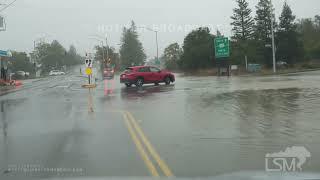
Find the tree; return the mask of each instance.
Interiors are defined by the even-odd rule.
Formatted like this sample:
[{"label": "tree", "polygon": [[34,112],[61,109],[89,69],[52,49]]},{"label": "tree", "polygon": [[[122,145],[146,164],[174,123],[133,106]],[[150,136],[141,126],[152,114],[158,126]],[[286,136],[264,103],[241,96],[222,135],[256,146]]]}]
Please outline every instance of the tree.
[{"label": "tree", "polygon": [[314,21],[319,32],[320,30],[320,15],[316,15],[315,18],[315,20]]},{"label": "tree", "polygon": [[270,0],[259,0],[258,4],[256,7],[256,14],[255,21],[256,19],[255,31],[255,35],[257,40],[260,40],[269,43],[271,42],[271,22],[272,18],[274,19],[273,11],[273,7]]},{"label": "tree", "polygon": [[296,29],[296,25],[294,23],[296,17],[294,16],[290,7],[287,3],[288,2],[284,2],[283,8],[280,18],[279,16],[280,21],[279,25],[280,29],[287,32],[291,31],[295,31]]},{"label": "tree", "polygon": [[232,31],[233,31],[232,44],[231,42],[232,49],[231,58],[234,63],[240,64],[244,64],[245,63],[241,63],[240,59],[244,59],[243,56],[248,56],[250,43],[251,43],[253,38],[254,32],[254,20],[251,15],[252,10],[249,7],[249,3],[245,0],[236,0],[238,7],[233,10],[234,14],[231,17],[232,21],[231,25],[233,26]]},{"label": "tree", "polygon": [[283,9],[280,18],[279,31],[277,34],[278,43],[277,44],[277,59],[284,61],[285,61],[290,64],[293,64],[299,60],[303,59],[303,47],[302,43],[299,38],[299,36],[297,32],[297,27],[295,23],[294,24],[295,18],[289,5],[288,5],[286,1],[283,6]]},{"label": "tree", "polygon": [[257,57],[261,63],[268,65],[266,66],[271,66],[272,62],[272,50],[271,48],[267,48],[264,46],[269,45],[273,44],[272,43],[271,38],[272,31],[271,30],[271,20],[275,21],[274,20],[275,18],[273,14],[273,8],[272,4],[270,0],[259,0],[258,4],[256,7],[256,14],[255,21],[256,19],[255,32],[255,38],[257,42]]},{"label": "tree", "polygon": [[174,44],[170,44],[169,46],[165,48],[163,58],[165,62],[165,67],[168,69],[173,70],[177,70],[179,68],[178,65],[179,62],[182,54],[183,52],[178,43],[172,43]]},{"label": "tree", "polygon": [[117,69],[121,68],[120,67],[120,58],[118,53],[116,53],[115,49],[112,47],[108,47],[108,51],[107,48],[107,47],[96,46],[95,49],[96,51],[95,56],[95,60],[101,62],[101,68],[104,68],[104,63],[106,62],[102,62],[103,58],[103,52],[104,50],[105,59],[107,59],[107,54],[108,56],[108,57],[111,61],[111,64],[116,66],[114,67]]},{"label": "tree", "polygon": [[124,28],[123,31],[121,42],[120,55],[122,68],[123,68],[134,65],[144,65],[146,60],[146,56],[143,49],[142,44],[139,40],[138,37],[138,33],[137,33],[135,24],[132,20],[131,27],[129,28]]},{"label": "tree", "polygon": [[247,62],[250,63],[262,63],[261,60],[262,59],[258,52],[259,52],[261,44],[259,41],[253,40],[247,40],[245,43],[241,44],[239,42],[232,39],[231,38],[230,45],[231,50],[230,53],[230,59],[233,64],[242,65],[244,66],[246,61],[245,60],[245,56],[247,56]]},{"label": "tree", "polygon": [[298,25],[298,33],[300,33],[302,38],[305,53],[305,57],[310,60],[311,59],[320,59],[320,28],[317,24],[317,15],[313,21],[311,18],[299,20]]},{"label": "tree", "polygon": [[56,40],[55,40],[51,43],[46,55],[42,59],[42,69],[46,72],[48,72],[53,69],[61,69],[62,67],[65,63],[65,59],[66,51],[62,45]]},{"label": "tree", "polygon": [[193,70],[203,68],[213,67],[214,65],[214,35],[210,34],[210,31],[208,27],[201,27],[195,30],[194,30],[185,37],[183,47],[183,53],[181,57],[181,60],[179,64],[183,69],[188,70]]},{"label": "tree", "polygon": [[74,57],[77,56],[77,51],[74,45],[72,45],[69,47],[68,54],[69,55]]},{"label": "tree", "polygon": [[33,53],[32,52],[32,57],[36,60],[37,64],[41,64],[41,69],[44,73],[48,73],[50,70],[55,69],[61,69],[64,67],[66,67],[81,63],[82,56],[81,58],[81,56],[77,54],[76,48],[72,45],[70,47],[67,53],[66,49],[56,40],[55,40],[51,42],[53,43],[41,43],[37,45]]},{"label": "tree", "polygon": [[28,56],[25,52],[14,52],[16,51],[12,52],[12,57],[10,59],[8,66],[9,69],[13,72],[19,71],[32,72],[34,71],[33,65],[30,61],[30,58]]},{"label": "tree", "polygon": [[69,48],[68,53],[67,51],[67,56],[65,58],[65,64],[66,66],[70,66],[78,64],[80,64],[82,59],[80,55],[77,54],[77,51],[74,45],[71,45]]},{"label": "tree", "polygon": [[251,14],[252,10],[248,7],[249,5],[247,1],[245,0],[236,0],[238,7],[234,9],[233,10],[234,13],[232,17],[231,15],[232,23],[230,24],[234,27],[232,29],[233,33],[233,37],[232,38],[239,41],[245,41],[249,39],[252,39],[254,30],[254,20],[251,16]]}]

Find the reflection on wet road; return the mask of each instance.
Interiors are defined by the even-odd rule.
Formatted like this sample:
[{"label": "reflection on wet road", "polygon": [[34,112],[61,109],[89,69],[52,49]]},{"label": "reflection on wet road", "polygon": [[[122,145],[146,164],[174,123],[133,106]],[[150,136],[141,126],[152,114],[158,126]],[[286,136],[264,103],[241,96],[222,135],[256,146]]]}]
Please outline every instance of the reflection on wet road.
[{"label": "reflection on wet road", "polygon": [[[169,176],[185,177],[210,176],[241,171],[265,171],[265,153],[278,152],[292,146],[304,146],[311,152],[312,156],[303,167],[306,172],[320,172],[320,151],[320,83],[320,72],[309,72],[284,76],[248,77],[184,77],[177,75],[176,85],[145,86],[141,88],[126,88],[118,83],[120,79],[99,81],[99,86],[95,90],[82,89],[81,85],[86,79],[74,75],[49,78],[27,84],[18,91],[0,96],[1,113],[0,118],[0,168],[5,169],[11,165],[35,164],[51,168],[80,168],[83,172],[75,175],[96,176]],[[22,175],[16,172],[3,172],[2,174]],[[53,175],[47,172],[41,172],[42,177]]]}]

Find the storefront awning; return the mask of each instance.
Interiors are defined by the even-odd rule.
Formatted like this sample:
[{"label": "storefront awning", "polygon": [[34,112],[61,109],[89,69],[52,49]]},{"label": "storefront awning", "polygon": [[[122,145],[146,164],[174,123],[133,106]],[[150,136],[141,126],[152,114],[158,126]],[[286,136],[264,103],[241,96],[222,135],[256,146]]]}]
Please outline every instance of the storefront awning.
[{"label": "storefront awning", "polygon": [[12,55],[10,51],[8,51],[0,50],[0,57],[11,57]]}]

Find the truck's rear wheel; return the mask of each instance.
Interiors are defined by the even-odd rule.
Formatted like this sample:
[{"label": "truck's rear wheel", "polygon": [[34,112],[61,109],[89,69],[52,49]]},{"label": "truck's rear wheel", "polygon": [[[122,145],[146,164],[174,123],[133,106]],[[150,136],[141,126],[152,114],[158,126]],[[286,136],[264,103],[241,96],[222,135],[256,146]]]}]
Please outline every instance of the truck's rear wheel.
[{"label": "truck's rear wheel", "polygon": [[137,87],[142,87],[144,83],[144,82],[143,78],[138,78],[135,84]]}]

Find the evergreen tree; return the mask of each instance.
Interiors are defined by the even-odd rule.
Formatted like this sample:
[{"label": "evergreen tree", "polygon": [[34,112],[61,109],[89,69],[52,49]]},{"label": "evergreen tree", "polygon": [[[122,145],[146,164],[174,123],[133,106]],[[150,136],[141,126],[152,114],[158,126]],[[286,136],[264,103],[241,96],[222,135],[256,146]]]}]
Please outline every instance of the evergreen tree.
[{"label": "evergreen tree", "polygon": [[65,61],[64,65],[69,66],[79,64],[81,63],[81,55],[80,57],[77,53],[77,51],[74,45],[70,45],[69,49],[67,53],[67,56],[65,57],[66,61]]},{"label": "evergreen tree", "polygon": [[138,37],[138,33],[137,33],[135,24],[132,20],[131,27],[129,28],[124,28],[123,31],[121,42],[120,55],[122,68],[125,68],[130,66],[143,65],[145,64],[146,58],[142,44],[139,40]]},{"label": "evergreen tree", "polygon": [[255,35],[257,39],[266,42],[271,42],[271,21],[273,17],[274,19],[273,11],[273,7],[270,0],[259,0],[258,4],[256,7],[256,16],[255,18],[256,22],[255,31]]},{"label": "evergreen tree", "polygon": [[231,57],[234,62],[234,63],[241,64],[241,60],[239,63],[239,59],[245,59],[245,56],[248,56],[249,50],[249,43],[252,41],[254,32],[254,20],[251,15],[252,10],[249,7],[249,3],[245,0],[236,0],[238,7],[233,10],[233,16],[231,16],[232,21],[231,25],[233,26],[232,31],[233,31],[232,44],[232,48],[233,50],[231,54]]},{"label": "evergreen tree", "polygon": [[299,35],[297,32],[297,27],[295,23],[295,18],[289,5],[285,2],[283,6],[283,9],[280,18],[279,31],[277,34],[278,39],[277,54],[278,60],[285,61],[289,63],[290,64],[292,64],[302,59],[303,51],[303,45],[301,41],[300,40]]},{"label": "evergreen tree", "polygon": [[256,19],[255,32],[255,36],[257,47],[257,59],[262,63],[268,66],[272,66],[272,49],[270,48],[266,48],[266,45],[271,45],[272,43],[271,37],[272,33],[271,28],[271,20],[275,21],[274,20],[273,8],[272,4],[270,0],[259,0],[258,4],[256,7],[256,14],[255,21]]},{"label": "evergreen tree", "polygon": [[294,23],[296,17],[294,16],[290,7],[287,3],[286,1],[283,6],[283,8],[280,18],[279,17],[280,21],[279,25],[280,29],[281,29],[287,32],[291,31],[295,31],[296,29],[296,25]]},{"label": "evergreen tree", "polygon": [[245,0],[236,0],[238,7],[233,10],[234,13],[232,17],[231,15],[231,19],[234,21],[230,24],[234,27],[232,28],[233,34],[233,39],[240,41],[245,41],[249,39],[252,39],[254,27],[254,20],[251,16],[251,14],[252,10],[248,7],[249,5],[247,1]]}]

